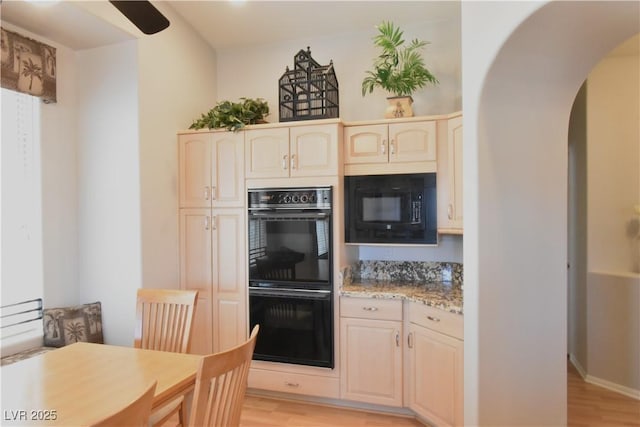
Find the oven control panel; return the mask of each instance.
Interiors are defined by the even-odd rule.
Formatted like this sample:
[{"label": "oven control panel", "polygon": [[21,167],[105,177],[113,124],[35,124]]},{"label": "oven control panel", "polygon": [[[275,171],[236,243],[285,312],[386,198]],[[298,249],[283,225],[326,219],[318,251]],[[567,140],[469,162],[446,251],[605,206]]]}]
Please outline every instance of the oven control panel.
[{"label": "oven control panel", "polygon": [[252,189],[248,190],[248,206],[250,210],[261,209],[289,208],[292,209],[330,209],[332,204],[332,192],[331,187],[306,187],[302,188],[281,188],[259,189]]}]

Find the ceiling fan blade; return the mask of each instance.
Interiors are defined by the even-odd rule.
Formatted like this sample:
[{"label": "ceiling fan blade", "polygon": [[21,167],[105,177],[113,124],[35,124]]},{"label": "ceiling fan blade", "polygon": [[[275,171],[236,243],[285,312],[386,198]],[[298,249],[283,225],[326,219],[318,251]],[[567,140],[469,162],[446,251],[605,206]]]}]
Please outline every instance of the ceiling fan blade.
[{"label": "ceiling fan blade", "polygon": [[169,20],[156,8],[148,1],[144,0],[110,0],[110,3],[114,6],[139,29],[145,34],[149,35],[162,31],[170,25]]}]

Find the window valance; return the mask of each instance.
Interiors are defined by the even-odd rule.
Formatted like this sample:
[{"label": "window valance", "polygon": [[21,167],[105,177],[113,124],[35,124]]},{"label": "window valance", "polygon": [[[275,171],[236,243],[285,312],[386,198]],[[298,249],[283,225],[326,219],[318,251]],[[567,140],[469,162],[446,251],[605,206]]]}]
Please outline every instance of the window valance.
[{"label": "window valance", "polygon": [[39,97],[46,103],[56,102],[56,48],[50,46],[8,30],[1,28],[1,87]]}]

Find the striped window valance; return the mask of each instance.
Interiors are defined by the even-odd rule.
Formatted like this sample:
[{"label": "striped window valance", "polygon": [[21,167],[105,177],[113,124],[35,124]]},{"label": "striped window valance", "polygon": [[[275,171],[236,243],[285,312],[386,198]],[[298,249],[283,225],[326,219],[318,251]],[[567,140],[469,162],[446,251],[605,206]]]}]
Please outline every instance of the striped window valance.
[{"label": "striped window valance", "polygon": [[56,49],[50,46],[8,30],[1,28],[1,87],[39,97],[46,103],[56,102]]}]

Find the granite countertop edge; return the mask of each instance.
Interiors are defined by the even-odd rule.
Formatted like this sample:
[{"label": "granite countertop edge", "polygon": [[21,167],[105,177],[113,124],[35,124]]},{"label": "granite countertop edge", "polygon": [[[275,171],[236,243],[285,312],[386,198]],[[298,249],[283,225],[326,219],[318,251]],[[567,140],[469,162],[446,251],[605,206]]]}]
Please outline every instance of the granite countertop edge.
[{"label": "granite countertop edge", "polygon": [[403,282],[391,282],[371,280],[354,280],[353,282],[343,285],[340,289],[340,295],[348,297],[363,297],[377,299],[384,299],[405,300],[422,304],[456,314],[463,315],[462,292],[462,286],[457,284],[438,282],[423,283]]}]

